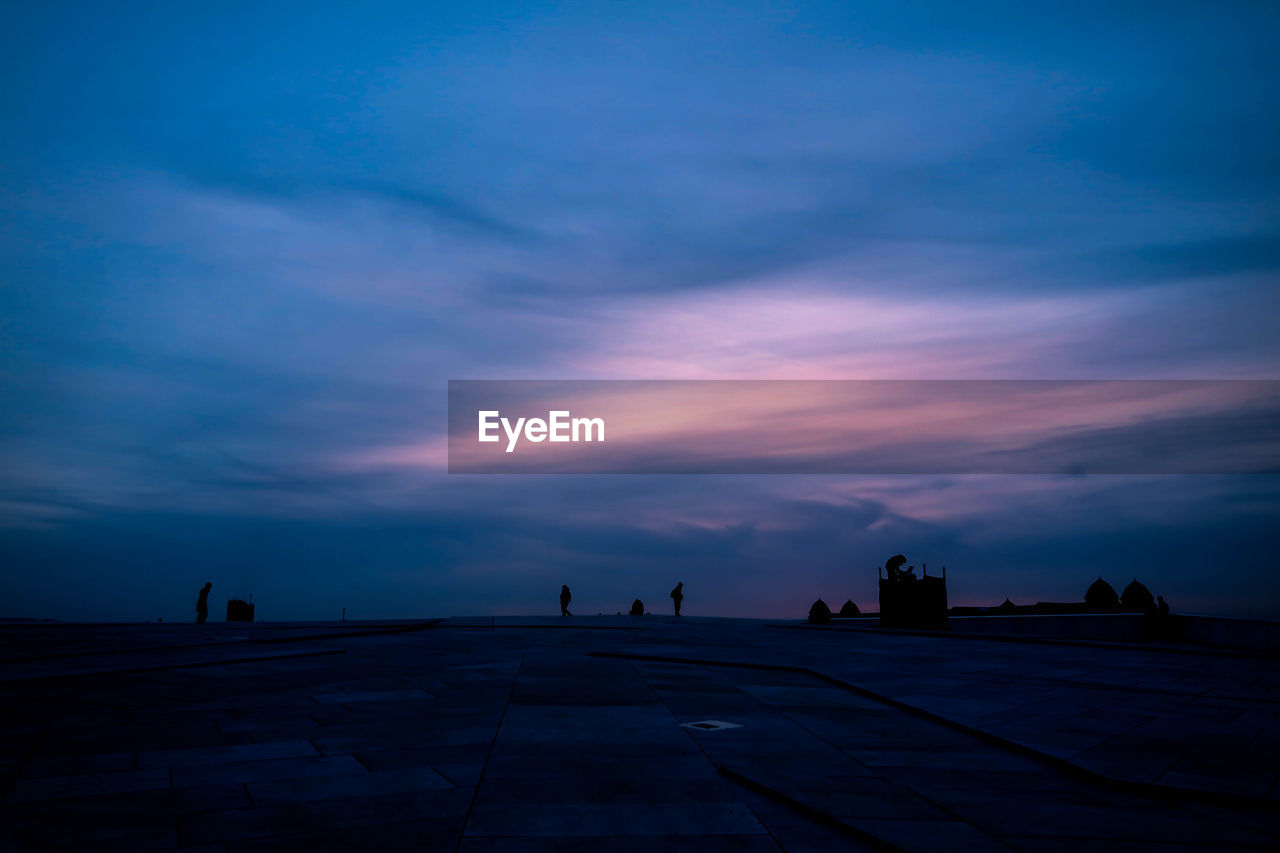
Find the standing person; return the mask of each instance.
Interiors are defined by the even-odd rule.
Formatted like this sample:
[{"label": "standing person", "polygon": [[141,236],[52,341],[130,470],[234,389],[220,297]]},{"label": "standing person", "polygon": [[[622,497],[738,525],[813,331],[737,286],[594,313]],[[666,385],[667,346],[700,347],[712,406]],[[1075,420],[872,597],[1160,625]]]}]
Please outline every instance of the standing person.
[{"label": "standing person", "polygon": [[676,586],[670,593],[670,597],[673,599],[675,616],[679,618],[683,597],[683,583],[679,582]]},{"label": "standing person", "polygon": [[198,599],[196,604],[197,624],[205,624],[208,614],[208,597],[212,587],[211,581],[206,583],[199,592]]},{"label": "standing person", "polygon": [[570,616],[571,614],[568,609],[568,605],[572,598],[569,586],[567,584],[562,586],[559,599],[561,612],[561,616]]}]

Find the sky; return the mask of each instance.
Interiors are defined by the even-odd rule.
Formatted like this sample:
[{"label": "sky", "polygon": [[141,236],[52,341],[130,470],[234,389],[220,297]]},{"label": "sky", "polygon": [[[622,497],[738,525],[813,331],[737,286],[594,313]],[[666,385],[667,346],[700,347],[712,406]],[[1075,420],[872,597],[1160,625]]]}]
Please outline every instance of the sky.
[{"label": "sky", "polygon": [[1136,576],[1182,611],[1280,618],[1280,477],[1260,476],[447,475],[445,390],[450,379],[1280,379],[1280,60],[1274,48],[1280,10],[1264,2],[898,3],[259,3],[6,3],[0,16],[0,469],[0,616],[70,619],[189,619],[200,584],[214,582],[213,601],[253,595],[261,619],[557,613],[559,584],[570,583],[580,612],[618,612],[638,595],[657,610],[680,579],[690,615],[802,616],[815,597],[874,609],[876,566],[892,553],[947,566],[953,604],[1078,600],[1100,574],[1119,588]]}]

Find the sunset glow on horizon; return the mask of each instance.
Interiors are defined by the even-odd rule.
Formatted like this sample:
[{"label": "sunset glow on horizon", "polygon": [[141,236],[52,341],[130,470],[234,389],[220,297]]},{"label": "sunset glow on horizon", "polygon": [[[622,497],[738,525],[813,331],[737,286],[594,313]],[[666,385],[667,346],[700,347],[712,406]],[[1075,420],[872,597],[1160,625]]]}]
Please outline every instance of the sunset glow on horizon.
[{"label": "sunset glow on horizon", "polygon": [[[1051,402],[900,400],[856,411],[807,394],[807,380],[1280,380],[1280,66],[1273,43],[1280,12],[1263,4],[1079,4],[1070,8],[934,2],[895,11],[873,3],[568,5],[532,3],[184,6],[49,3],[8,10],[0,95],[11,132],[0,138],[0,384],[0,617],[170,619],[207,578],[224,593],[252,593],[271,619],[550,612],[563,582],[592,614],[685,580],[690,614],[800,617],[818,594],[875,609],[875,567],[895,552],[948,567],[956,603],[1078,599],[1093,578],[1139,579],[1181,608],[1280,619],[1280,477],[1231,473],[1070,476],[1065,466],[1014,476],[939,466],[904,476],[732,473],[739,456],[808,460],[896,451],[902,459],[965,436],[1033,445],[1074,405],[1080,432],[1117,426],[1229,443],[1231,404],[1175,394]],[[449,380],[796,380],[769,397],[680,389],[678,400],[608,387],[570,407],[610,423],[606,447],[635,452],[625,475],[449,475]],[[660,476],[644,465],[668,452],[729,461],[706,476]],[[741,429],[707,432],[704,412]]]}]

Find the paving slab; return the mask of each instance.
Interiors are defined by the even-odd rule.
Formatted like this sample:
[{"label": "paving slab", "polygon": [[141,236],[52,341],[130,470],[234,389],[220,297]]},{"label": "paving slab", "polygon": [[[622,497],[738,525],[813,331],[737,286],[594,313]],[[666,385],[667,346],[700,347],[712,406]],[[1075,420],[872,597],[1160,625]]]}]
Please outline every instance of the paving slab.
[{"label": "paving slab", "polygon": [[250,784],[284,779],[315,778],[339,775],[362,775],[368,772],[366,767],[351,755],[324,756],[313,755],[306,757],[234,762],[178,767],[172,769],[172,783],[175,788],[195,787],[226,783]]},{"label": "paving slab", "polygon": [[46,800],[72,799],[171,787],[170,772],[166,769],[97,773],[27,779],[19,779],[5,798],[5,804],[25,803]]},{"label": "paving slab", "polygon": [[[1280,665],[1268,660],[1185,656],[1136,648],[1069,647],[789,628],[751,620],[576,618],[572,627],[551,619],[445,621],[407,633],[361,633],[328,626],[194,630],[195,626],[41,626],[35,634],[0,629],[0,849],[269,850],[321,849],[558,850],[1037,850],[1273,849],[1280,844],[1280,812],[1260,806],[1280,785]],[[281,648],[342,653],[265,659],[261,651]],[[723,719],[739,727],[705,732],[681,723]],[[4,665],[11,676],[38,666],[47,679],[3,681]],[[1073,762],[1095,776],[1066,773],[1050,756]],[[1181,801],[1151,784],[1205,794]]]},{"label": "paving slab", "polygon": [[745,803],[695,802],[680,803],[612,803],[582,802],[494,805],[477,808],[467,825],[466,836],[542,836],[561,837],[584,836],[675,836],[766,835],[766,831]]}]

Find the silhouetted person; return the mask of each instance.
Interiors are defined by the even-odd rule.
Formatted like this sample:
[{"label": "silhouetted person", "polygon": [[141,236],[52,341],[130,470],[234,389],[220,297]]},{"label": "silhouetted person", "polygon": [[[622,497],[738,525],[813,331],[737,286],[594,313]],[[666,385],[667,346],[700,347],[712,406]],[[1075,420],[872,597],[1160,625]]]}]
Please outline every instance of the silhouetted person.
[{"label": "silhouetted person", "polygon": [[559,598],[562,617],[572,615],[568,609],[572,596],[568,585],[562,585]]},{"label": "silhouetted person", "polygon": [[885,566],[889,580],[897,580],[901,572],[901,566],[906,563],[906,557],[902,554],[897,554],[887,560]]},{"label": "silhouetted person", "polygon": [[1157,597],[1158,605],[1158,611],[1161,618],[1166,620],[1170,615],[1170,608],[1168,604],[1164,599],[1162,595]]},{"label": "silhouetted person", "polygon": [[644,616],[644,603],[638,598],[634,600],[634,601],[629,613],[633,616]]},{"label": "silhouetted person", "polygon": [[197,624],[205,624],[208,614],[208,597],[212,587],[211,581],[206,583],[199,592],[198,599],[196,604]]},{"label": "silhouetted person", "polygon": [[682,614],[680,612],[683,599],[683,583],[679,582],[670,594],[674,604],[674,611],[676,618]]}]

